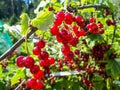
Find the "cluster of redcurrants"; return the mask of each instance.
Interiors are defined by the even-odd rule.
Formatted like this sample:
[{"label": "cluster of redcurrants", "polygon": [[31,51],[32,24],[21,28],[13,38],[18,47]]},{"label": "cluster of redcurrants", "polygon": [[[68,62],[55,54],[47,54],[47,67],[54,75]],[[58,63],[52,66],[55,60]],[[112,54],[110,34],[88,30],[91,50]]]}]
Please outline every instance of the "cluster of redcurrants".
[{"label": "cluster of redcurrants", "polygon": [[105,53],[110,49],[111,45],[104,43],[100,43],[102,44],[97,44],[93,47],[91,51],[92,53],[92,57],[96,59],[94,60],[103,60],[104,58]]},{"label": "cluster of redcurrants", "polygon": [[[39,90],[43,88],[43,86],[42,79],[46,73],[43,73],[45,72],[45,68],[51,66],[49,65],[54,64],[54,58],[50,57],[49,59],[49,55],[48,52],[44,51],[42,51],[42,48],[46,47],[45,46],[45,42],[43,40],[39,40],[35,43],[36,45],[33,50],[33,54],[38,56],[38,57],[40,60],[40,65],[36,65],[34,59],[32,57],[28,56],[24,57],[26,56],[21,56],[17,57],[16,62],[17,66],[21,68],[24,67],[30,69],[30,71],[33,75],[33,78],[29,79],[28,79],[27,83],[26,83],[29,88],[34,88],[32,89]],[[42,70],[40,70],[40,66],[44,68],[44,71]]]}]

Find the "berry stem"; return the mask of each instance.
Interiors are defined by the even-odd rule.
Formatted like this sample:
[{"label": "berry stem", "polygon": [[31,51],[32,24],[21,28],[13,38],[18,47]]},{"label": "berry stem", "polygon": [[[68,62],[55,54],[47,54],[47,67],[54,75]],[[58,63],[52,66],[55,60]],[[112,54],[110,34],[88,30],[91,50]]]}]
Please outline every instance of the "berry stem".
[{"label": "berry stem", "polygon": [[13,90],[18,90],[20,86],[21,88],[22,84],[26,81],[25,79]]}]

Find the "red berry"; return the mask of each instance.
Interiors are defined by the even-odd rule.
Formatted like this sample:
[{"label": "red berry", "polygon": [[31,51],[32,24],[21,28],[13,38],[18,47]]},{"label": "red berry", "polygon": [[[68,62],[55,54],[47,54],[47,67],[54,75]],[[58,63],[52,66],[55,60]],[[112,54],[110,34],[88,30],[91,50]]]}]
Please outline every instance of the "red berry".
[{"label": "red berry", "polygon": [[45,46],[45,42],[43,40],[39,40],[35,43],[37,47],[38,46],[40,48],[44,48]]},{"label": "red berry", "polygon": [[76,15],[75,20],[77,23],[81,23],[83,20],[84,19],[80,16],[77,16]]},{"label": "red berry", "polygon": [[73,20],[73,15],[69,13],[65,14],[65,23],[68,24],[72,24]]},{"label": "red berry", "polygon": [[66,45],[62,46],[61,50],[64,55],[67,55],[70,51],[70,46],[69,45]]},{"label": "red berry", "polygon": [[78,26],[74,25],[76,26],[73,26],[73,31],[76,33],[78,30]]},{"label": "red berry", "polygon": [[81,52],[77,49],[73,52],[77,55],[81,54],[79,53]]},{"label": "red berry", "polygon": [[54,58],[52,57],[49,58],[49,63],[52,64],[56,63],[55,62]]},{"label": "red berry", "polygon": [[98,33],[103,34],[104,32],[104,30],[102,29],[98,31],[100,32]]},{"label": "red berry", "polygon": [[95,18],[93,17],[92,17],[88,20],[92,23],[95,22]]},{"label": "red berry", "polygon": [[26,84],[27,86],[31,88],[35,88],[35,87],[37,83],[36,79],[32,78],[30,80],[29,78]]},{"label": "red berry", "polygon": [[83,36],[85,35],[85,32],[82,28],[80,31],[80,34],[78,35]]},{"label": "red berry", "polygon": [[34,64],[34,59],[32,57],[28,56],[23,58],[24,66],[27,68],[31,68]]},{"label": "red berry", "polygon": [[113,21],[112,24],[114,26],[116,26],[116,21]]},{"label": "red berry", "polygon": [[73,36],[72,40],[69,41],[70,44],[75,47],[79,42],[78,38],[74,37]]},{"label": "red berry", "polygon": [[55,27],[56,26],[60,26],[62,24],[62,20],[56,19],[54,22]]},{"label": "red berry", "polygon": [[105,12],[105,16],[111,15],[110,14],[110,13],[107,9]]},{"label": "red berry", "polygon": [[65,58],[66,60],[71,61],[74,57],[74,53],[71,51],[70,51]]},{"label": "red berry", "polygon": [[38,65],[35,65],[31,67],[30,70],[30,71],[32,74],[36,74],[40,69]]},{"label": "red berry", "polygon": [[50,29],[50,33],[53,35],[57,35],[59,32],[59,30],[57,26],[52,26]]},{"label": "red berry", "polygon": [[65,15],[63,11],[62,11],[61,11],[57,13],[56,18],[62,21],[63,19],[64,21]]},{"label": "red berry", "polygon": [[22,68],[23,66],[24,68],[23,60],[24,56],[20,56],[16,58],[16,62],[17,66]]},{"label": "red berry", "polygon": [[112,23],[112,21],[108,19],[106,22],[106,23],[109,27]]},{"label": "red berry", "polygon": [[53,11],[54,10],[52,6],[51,5],[48,9],[49,11]]},{"label": "red berry", "polygon": [[40,62],[40,66],[45,67],[49,67],[50,65],[50,64],[49,60],[41,60]]},{"label": "red berry", "polygon": [[39,82],[36,83],[35,90],[41,90],[43,87],[43,83],[39,81]]},{"label": "red berry", "polygon": [[48,52],[44,51],[41,51],[40,55],[38,55],[38,58],[41,60],[47,60],[49,56]]},{"label": "red berry", "polygon": [[39,79],[41,79],[42,78],[44,74],[42,70],[39,70],[35,75],[34,73],[34,78]]},{"label": "red berry", "polygon": [[103,24],[102,23],[98,23],[97,25],[99,28],[103,28]]},{"label": "red berry", "polygon": [[33,53],[35,55],[39,55],[41,51],[41,49],[40,48],[36,46],[35,48],[34,46]]}]

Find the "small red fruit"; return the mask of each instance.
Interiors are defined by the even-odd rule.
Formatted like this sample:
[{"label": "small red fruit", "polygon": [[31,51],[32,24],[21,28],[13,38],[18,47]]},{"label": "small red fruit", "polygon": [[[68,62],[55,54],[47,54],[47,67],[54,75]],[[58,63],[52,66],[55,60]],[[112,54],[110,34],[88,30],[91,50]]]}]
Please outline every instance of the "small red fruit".
[{"label": "small red fruit", "polygon": [[103,24],[102,23],[98,23],[97,25],[99,28],[103,28]]},{"label": "small red fruit", "polygon": [[66,15],[65,13],[65,23],[68,24],[72,24],[73,20],[73,15],[71,13],[67,13]]},{"label": "small red fruit", "polygon": [[17,66],[22,68],[23,66],[24,68],[23,60],[24,56],[20,56],[16,58],[16,62]]},{"label": "small red fruit", "polygon": [[42,70],[39,70],[35,75],[34,73],[34,78],[39,79],[41,79],[42,78],[44,74]]},{"label": "small red fruit", "polygon": [[41,51],[40,55],[38,55],[38,58],[41,60],[47,60],[49,56],[48,52],[44,51]]},{"label": "small red fruit", "polygon": [[29,78],[26,84],[27,86],[31,88],[35,88],[35,87],[37,83],[36,79],[32,78],[30,80]]},{"label": "small red fruit", "polygon": [[103,34],[104,32],[104,30],[102,29],[98,31],[100,32],[98,33]]},{"label": "small red fruit", "polygon": [[41,49],[40,48],[36,46],[35,48],[34,46],[33,53],[35,55],[39,55],[41,51]]},{"label": "small red fruit", "polygon": [[39,82],[36,83],[35,90],[41,90],[43,87],[43,83],[39,81]]},{"label": "small red fruit", "polygon": [[50,29],[50,33],[53,35],[57,35],[59,32],[59,30],[57,26],[52,26]]},{"label": "small red fruit", "polygon": [[77,55],[81,54],[79,53],[81,52],[77,49],[73,52]]},{"label": "small red fruit", "polygon": [[37,47],[38,46],[40,48],[44,48],[45,46],[45,42],[43,40],[39,40],[35,43]]},{"label": "small red fruit", "polygon": [[49,58],[49,63],[52,64],[56,63],[55,62],[54,58],[52,57]]},{"label": "small red fruit", "polygon": [[53,11],[54,10],[52,6],[51,5],[48,9],[49,11]]},{"label": "small red fruit", "polygon": [[27,68],[31,68],[34,64],[34,59],[32,57],[28,56],[23,58],[24,66]]},{"label": "small red fruit", "polygon": [[30,71],[32,74],[36,74],[40,69],[38,65],[35,65],[31,67],[30,70]]},{"label": "small red fruit", "polygon": [[95,18],[93,17],[92,17],[88,20],[92,23],[95,22]]}]

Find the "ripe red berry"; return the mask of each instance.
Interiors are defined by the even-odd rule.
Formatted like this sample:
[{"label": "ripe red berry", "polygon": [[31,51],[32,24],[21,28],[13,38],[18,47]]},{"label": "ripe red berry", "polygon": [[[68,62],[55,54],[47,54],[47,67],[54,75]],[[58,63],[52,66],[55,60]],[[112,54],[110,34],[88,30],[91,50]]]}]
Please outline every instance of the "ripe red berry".
[{"label": "ripe red berry", "polygon": [[81,23],[83,20],[84,19],[80,16],[77,16],[76,15],[75,20],[77,23]]},{"label": "ripe red berry", "polygon": [[93,17],[92,17],[88,20],[92,23],[95,22],[95,18]]},{"label": "ripe red berry", "polygon": [[52,6],[51,5],[48,9],[49,11],[53,11],[54,10]]},{"label": "ripe red berry", "polygon": [[45,46],[45,42],[43,40],[39,40],[35,43],[37,47],[38,46],[40,48],[44,48]]},{"label": "ripe red berry", "polygon": [[52,57],[49,58],[49,63],[52,64],[56,63],[55,62],[54,58]]},{"label": "ripe red berry", "polygon": [[41,79],[42,78],[44,74],[42,70],[39,70],[36,74],[32,74],[34,75],[34,78],[39,79]]},{"label": "ripe red berry", "polygon": [[40,62],[40,66],[45,67],[49,67],[50,65],[50,61],[48,60],[41,60]]},{"label": "ripe red berry", "polygon": [[105,15],[106,16],[110,15],[109,9],[108,11],[106,8]]},{"label": "ripe red berry", "polygon": [[67,55],[70,51],[70,46],[69,45],[66,45],[62,46],[61,50],[64,55]]},{"label": "ripe red berry", "polygon": [[99,28],[103,28],[103,24],[102,23],[98,23],[97,25]]},{"label": "ripe red berry", "polygon": [[38,65],[35,65],[31,67],[30,70],[30,71],[32,74],[36,74],[40,69]]},{"label": "ripe red berry", "polygon": [[104,30],[102,28],[100,31],[99,29],[99,34],[103,34],[104,32]]},{"label": "ripe red berry", "polygon": [[43,83],[39,81],[39,82],[36,83],[35,90],[41,90],[43,87]]},{"label": "ripe red berry", "polygon": [[77,49],[73,52],[77,55],[81,54],[79,53],[81,52]]},{"label": "ripe red berry", "polygon": [[37,83],[36,79],[32,78],[30,80],[29,78],[26,84],[27,86],[31,88],[35,88],[35,87]]},{"label": "ripe red berry", "polygon": [[79,36],[84,36],[85,35],[85,31],[82,29],[81,28]]},{"label": "ripe red berry", "polygon": [[23,58],[24,66],[27,68],[31,68],[34,64],[34,59],[32,57],[28,56]]},{"label": "ripe red berry", "polygon": [[36,46],[35,48],[34,46],[33,53],[35,55],[39,55],[41,51],[41,49],[40,48]]},{"label": "ripe red berry", "polygon": [[116,26],[116,21],[113,21],[112,24],[114,26]]},{"label": "ripe red berry", "polygon": [[74,53],[71,51],[70,51],[65,58],[66,60],[71,61],[74,57]]},{"label": "ripe red berry", "polygon": [[41,51],[40,55],[38,55],[38,58],[41,60],[47,60],[49,56],[48,52],[44,51]]},{"label": "ripe red berry", "polygon": [[109,27],[112,23],[112,22],[109,18],[106,22],[106,23]]},{"label": "ripe red berry", "polygon": [[19,56],[16,58],[16,62],[17,66],[22,68],[23,66],[24,68],[23,60],[24,56]]},{"label": "ripe red berry", "polygon": [[55,27],[56,26],[60,26],[62,24],[62,20],[56,19],[54,22]]},{"label": "ripe red berry", "polygon": [[73,36],[72,40],[69,41],[70,44],[75,47],[79,42],[78,38],[74,37]]},{"label": "ripe red berry", "polygon": [[78,30],[78,26],[74,25],[73,28],[74,33],[76,33]]},{"label": "ripe red berry", "polygon": [[73,15],[69,13],[65,14],[65,23],[68,24],[72,24],[73,20]]},{"label": "ripe red berry", "polygon": [[63,19],[64,21],[65,15],[63,11],[62,11],[61,11],[57,13],[56,18],[62,21]]},{"label": "ripe red berry", "polygon": [[52,26],[50,29],[50,33],[53,35],[57,35],[59,32],[59,30],[57,26]]}]

